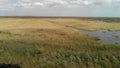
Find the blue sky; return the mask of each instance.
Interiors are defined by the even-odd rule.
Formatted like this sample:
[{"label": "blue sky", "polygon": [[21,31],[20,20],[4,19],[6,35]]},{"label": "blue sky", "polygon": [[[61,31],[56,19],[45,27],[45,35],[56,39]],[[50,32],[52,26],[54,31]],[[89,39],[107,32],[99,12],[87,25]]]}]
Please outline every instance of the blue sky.
[{"label": "blue sky", "polygon": [[120,17],[120,0],[0,0],[0,15],[3,16],[90,16],[111,17]]}]

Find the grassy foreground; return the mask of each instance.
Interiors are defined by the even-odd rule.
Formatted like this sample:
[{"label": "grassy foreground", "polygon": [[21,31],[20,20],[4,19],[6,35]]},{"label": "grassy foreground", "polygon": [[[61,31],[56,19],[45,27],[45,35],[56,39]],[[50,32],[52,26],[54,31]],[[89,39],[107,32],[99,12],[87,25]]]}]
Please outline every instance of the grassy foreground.
[{"label": "grassy foreground", "polygon": [[95,30],[103,29],[116,30],[120,30],[120,23],[118,22],[114,22],[110,23],[99,21],[92,21],[77,19],[66,18],[60,19],[53,18],[55,19],[47,18],[24,18],[26,19],[18,18],[1,18],[0,21],[0,64],[17,64],[21,66],[21,68],[119,68],[120,66],[120,46],[119,44],[109,45],[101,43],[97,43],[95,38],[90,37],[80,32],[76,29]]}]

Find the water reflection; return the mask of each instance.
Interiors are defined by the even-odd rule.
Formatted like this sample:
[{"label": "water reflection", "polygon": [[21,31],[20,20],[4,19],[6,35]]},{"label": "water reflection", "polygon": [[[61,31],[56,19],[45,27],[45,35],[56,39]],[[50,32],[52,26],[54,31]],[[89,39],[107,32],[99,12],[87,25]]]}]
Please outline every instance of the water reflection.
[{"label": "water reflection", "polygon": [[114,31],[104,30],[92,31],[80,30],[82,32],[90,36],[99,38],[98,42],[102,42],[106,44],[120,44],[120,31]]}]

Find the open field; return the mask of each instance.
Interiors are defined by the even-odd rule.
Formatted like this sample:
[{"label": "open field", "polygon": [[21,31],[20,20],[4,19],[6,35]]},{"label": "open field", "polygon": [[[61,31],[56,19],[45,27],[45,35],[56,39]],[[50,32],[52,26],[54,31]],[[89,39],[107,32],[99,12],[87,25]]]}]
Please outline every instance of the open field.
[{"label": "open field", "polygon": [[118,44],[109,44],[100,43],[96,42],[97,39],[84,34],[85,33],[80,32],[79,29],[86,30],[91,30],[91,31],[104,29],[107,30],[120,30],[120,23],[119,21],[115,22],[111,21],[111,22],[100,21],[94,20],[81,19],[77,18],[76,19],[72,18],[0,18],[0,64],[16,64],[20,65],[21,68],[120,68],[120,45]]},{"label": "open field", "polygon": [[111,30],[120,30],[120,22],[113,22],[115,21],[111,22],[107,22],[101,21],[97,20],[99,21],[95,20],[96,21],[92,20],[90,20],[82,19],[84,20],[80,19],[53,19],[51,20],[50,18],[50,21],[54,22],[58,22],[56,23],[68,26],[75,28],[87,30],[98,30],[102,29]]}]

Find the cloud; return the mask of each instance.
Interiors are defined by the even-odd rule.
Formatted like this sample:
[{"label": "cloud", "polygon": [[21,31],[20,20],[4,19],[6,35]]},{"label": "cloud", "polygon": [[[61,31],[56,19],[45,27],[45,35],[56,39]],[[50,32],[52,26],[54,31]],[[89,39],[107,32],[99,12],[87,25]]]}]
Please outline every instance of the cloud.
[{"label": "cloud", "polygon": [[[7,8],[5,9],[9,8],[7,9],[14,8],[19,8],[17,7],[22,8],[36,8],[37,5],[37,9],[39,7],[70,7],[68,8],[73,7],[81,7],[88,6],[86,7],[97,6],[108,5],[112,5],[114,2],[114,4],[118,4],[119,3],[120,5],[120,0],[0,0],[0,8],[3,9]],[[9,3],[12,1],[14,3]]]},{"label": "cloud", "polygon": [[0,4],[4,4],[5,3],[9,1],[7,0],[0,0]]},{"label": "cloud", "polygon": [[0,10],[6,10],[11,8],[12,7],[8,4],[8,0],[0,0]]},{"label": "cloud", "polygon": [[43,3],[39,2],[34,2],[33,5],[40,6],[45,5]]},{"label": "cloud", "polygon": [[[58,15],[56,14],[61,15],[86,15],[91,14],[95,12],[96,12],[96,14],[104,13],[103,14],[104,16],[104,14],[105,9],[107,14],[108,10],[107,12],[108,8],[110,12],[110,9],[112,14],[112,10],[117,10],[120,11],[120,10],[117,9],[119,9],[120,7],[120,0],[0,0],[0,15],[3,14],[1,15],[7,14],[14,15]],[[1,12],[2,11],[4,12]],[[5,12],[6,10],[6,13]],[[100,13],[97,13],[98,12]]]}]

